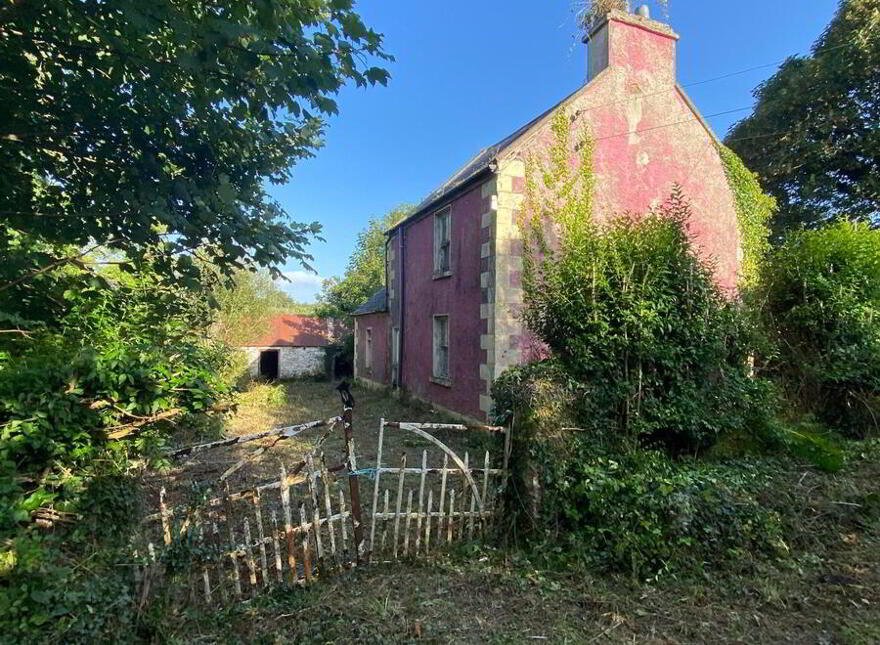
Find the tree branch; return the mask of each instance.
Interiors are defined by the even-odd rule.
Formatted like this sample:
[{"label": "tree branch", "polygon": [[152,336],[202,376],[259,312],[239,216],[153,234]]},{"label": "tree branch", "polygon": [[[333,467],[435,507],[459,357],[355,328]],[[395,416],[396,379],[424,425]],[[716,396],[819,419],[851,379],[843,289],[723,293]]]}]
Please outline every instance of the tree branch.
[{"label": "tree branch", "polygon": [[113,244],[120,241],[119,239],[115,239],[108,242],[96,244],[85,251],[77,255],[59,259],[40,269],[36,270],[9,283],[0,286],[0,292],[4,291],[54,269],[69,263],[75,263],[79,260],[100,247]]}]

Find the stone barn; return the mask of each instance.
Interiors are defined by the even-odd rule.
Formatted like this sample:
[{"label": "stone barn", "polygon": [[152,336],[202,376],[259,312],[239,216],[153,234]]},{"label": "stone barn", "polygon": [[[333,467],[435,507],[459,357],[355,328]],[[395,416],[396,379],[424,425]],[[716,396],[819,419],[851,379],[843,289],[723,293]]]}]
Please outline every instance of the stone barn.
[{"label": "stone barn", "polygon": [[333,320],[311,316],[280,314],[270,318],[268,332],[241,347],[248,357],[248,370],[251,376],[272,379],[288,379],[312,376],[322,376],[328,373],[329,358],[327,354],[333,338],[334,324]]}]

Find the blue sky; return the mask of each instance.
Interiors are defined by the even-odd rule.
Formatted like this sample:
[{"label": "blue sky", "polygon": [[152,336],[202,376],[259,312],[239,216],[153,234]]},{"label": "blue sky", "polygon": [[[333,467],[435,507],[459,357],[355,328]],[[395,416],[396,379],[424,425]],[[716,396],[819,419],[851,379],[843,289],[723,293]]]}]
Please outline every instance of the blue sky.
[{"label": "blue sky", "polygon": [[[282,286],[301,302],[313,301],[322,278],[342,274],[359,232],[370,217],[381,215],[402,202],[417,203],[484,146],[490,145],[524,124],[586,82],[586,48],[577,38],[573,0],[450,0],[427,2],[420,0],[361,0],[357,7],[367,24],[385,35],[386,50],[398,59],[387,67],[393,76],[387,88],[345,88],[338,97],[340,114],[330,120],[325,145],[314,157],[295,166],[291,182],[270,189],[295,220],[322,223],[326,242],[314,242],[310,248],[318,275],[308,273],[295,263],[285,267],[292,282]],[[669,0],[669,24],[679,33],[678,78],[685,85],[756,67],[763,67],[731,77],[686,88],[704,116],[753,105],[752,89],[775,71],[777,62],[794,53],[806,53],[833,16],[838,0],[730,0],[726,2],[695,0]],[[750,112],[744,111],[708,119],[722,138],[732,124]],[[654,18],[667,19],[655,10]]]}]

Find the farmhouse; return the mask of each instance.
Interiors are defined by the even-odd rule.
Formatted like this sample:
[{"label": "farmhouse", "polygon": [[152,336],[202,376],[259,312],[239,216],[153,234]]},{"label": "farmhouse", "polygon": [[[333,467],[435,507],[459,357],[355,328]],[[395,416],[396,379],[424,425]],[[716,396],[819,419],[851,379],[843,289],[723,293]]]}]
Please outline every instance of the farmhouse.
[{"label": "farmhouse", "polygon": [[327,352],[333,338],[334,324],[333,320],[309,316],[285,314],[279,314],[270,319],[268,332],[245,343],[242,347],[248,357],[248,369],[251,376],[273,379],[288,379],[309,376],[318,376],[326,374],[328,362]]},{"label": "farmhouse", "polygon": [[742,261],[742,248],[734,199],[719,152],[719,141],[676,80],[676,47],[679,36],[665,24],[651,19],[645,6],[637,14],[615,11],[593,27],[585,40],[588,50],[588,84],[509,136],[484,150],[425,199],[410,216],[387,232],[386,289],[379,291],[355,315],[355,377],[363,381],[402,389],[439,407],[469,418],[485,419],[491,408],[490,391],[493,380],[507,368],[533,358],[539,349],[523,328],[518,315],[522,306],[522,247],[515,219],[524,199],[527,159],[545,156],[553,140],[552,119],[560,108],[568,115],[573,136],[586,129],[594,139],[594,218],[600,221],[614,214],[645,212],[663,202],[678,183],[694,208],[688,231],[699,254],[713,262],[717,282],[723,289],[735,290]]}]

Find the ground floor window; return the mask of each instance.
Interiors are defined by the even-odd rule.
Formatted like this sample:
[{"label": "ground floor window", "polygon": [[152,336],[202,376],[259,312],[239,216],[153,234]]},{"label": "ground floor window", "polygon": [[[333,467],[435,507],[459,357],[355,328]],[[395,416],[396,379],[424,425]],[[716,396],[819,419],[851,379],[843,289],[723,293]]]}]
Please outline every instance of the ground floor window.
[{"label": "ground floor window", "polygon": [[448,315],[436,315],[433,319],[433,376],[438,379],[445,380],[449,380],[449,319]]},{"label": "ground floor window", "polygon": [[367,328],[365,331],[365,345],[364,362],[364,366],[366,370],[371,370],[372,366],[372,328]]}]

